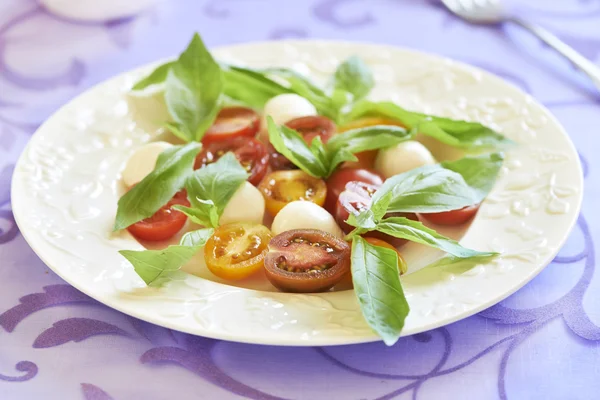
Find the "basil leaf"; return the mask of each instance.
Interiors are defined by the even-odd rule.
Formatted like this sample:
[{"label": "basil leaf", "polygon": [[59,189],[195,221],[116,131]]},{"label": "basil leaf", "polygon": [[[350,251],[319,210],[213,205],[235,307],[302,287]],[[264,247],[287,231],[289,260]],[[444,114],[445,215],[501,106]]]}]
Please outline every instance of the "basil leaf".
[{"label": "basil leaf", "polygon": [[477,156],[467,157],[454,161],[440,163],[443,167],[452,171],[459,173],[463,178],[467,184],[476,194],[477,202],[481,201],[489,194],[495,183],[504,161],[504,155],[501,153],[489,153]]},{"label": "basil leaf", "polygon": [[328,164],[328,171],[326,177],[330,176],[336,169],[339,165],[345,162],[353,162],[358,161],[358,158],[350,151],[347,148],[343,147],[338,150],[333,152],[326,153],[329,161]]},{"label": "basil leaf", "polygon": [[327,147],[329,151],[336,151],[344,147],[352,153],[356,153],[365,151],[391,147],[412,138],[412,134],[404,128],[390,125],[376,125],[363,128],[349,130],[335,135],[328,140]]},{"label": "basil leaf", "polygon": [[172,65],[167,74],[165,92],[165,99],[167,107],[175,123],[170,127],[175,127],[176,131],[184,136],[186,140],[190,141],[194,140],[199,141],[213,122],[218,112],[219,101],[223,88],[223,82],[222,71],[205,46],[199,35],[195,34],[192,40],[186,49]]},{"label": "basil leaf", "polygon": [[150,86],[157,84],[163,83],[166,79],[169,70],[173,64],[173,62],[169,62],[159,66],[152,71],[149,75],[142,79],[137,82],[132,88],[132,90],[137,91],[143,90]]},{"label": "basil leaf", "polygon": [[148,286],[157,286],[170,276],[177,271],[192,258],[199,248],[178,245],[174,245],[160,250],[145,250],[141,251],[125,250],[120,250],[119,253],[125,257],[133,266],[135,271],[144,281]]},{"label": "basil leaf", "polygon": [[375,82],[372,73],[363,60],[356,56],[352,56],[339,65],[334,74],[334,79],[333,84],[334,90],[342,90],[351,94],[355,100],[360,99],[368,95],[374,86]]},{"label": "basil leaf", "polygon": [[[427,122],[425,126],[419,126],[419,131],[440,141],[447,144],[467,149],[478,150],[501,148],[505,148],[513,145],[516,143],[501,134],[488,127],[476,122],[472,122],[457,120],[441,117],[431,116],[431,122]],[[420,114],[426,117],[426,115]]]},{"label": "basil leaf", "polygon": [[492,253],[490,254],[486,254],[475,256],[468,258],[462,258],[454,256],[450,254],[446,254],[442,257],[424,267],[424,268],[445,267],[460,267],[466,270],[470,269],[478,264],[486,262],[499,255],[496,253]]},{"label": "basil leaf", "polygon": [[190,217],[196,222],[200,224],[214,227],[218,226],[219,219],[231,198],[241,185],[248,177],[247,172],[232,153],[227,153],[214,163],[208,165],[193,172],[187,180],[186,187],[191,205],[191,207],[175,206],[174,208],[183,212]]},{"label": "basil leaf", "polygon": [[353,214],[350,214],[349,219],[346,221],[349,225],[360,228],[354,231],[349,234],[349,237],[354,237],[355,235],[365,233],[366,231],[376,229],[381,220],[388,211],[389,204],[392,198],[393,194],[392,192],[387,192],[378,202],[374,203],[367,209],[360,212],[357,217]]},{"label": "basil leaf", "polygon": [[463,208],[480,202],[479,196],[467,184],[461,175],[453,171],[444,168],[439,165],[428,165],[414,169],[387,179],[381,187],[374,195],[371,204],[375,204],[389,192],[393,193],[387,212],[414,212],[419,213],[448,211]]},{"label": "basil leaf", "polygon": [[405,319],[409,312],[409,306],[402,289],[399,276],[398,259],[397,253],[393,250],[377,246],[373,246],[360,237],[355,237],[352,244],[351,266],[354,290],[360,305],[363,315],[370,326],[384,341],[389,346],[393,345],[399,338]]},{"label": "basil leaf", "polygon": [[252,69],[235,66],[223,66],[224,82],[224,94],[231,98],[235,99],[251,107],[262,109],[268,100],[275,96],[290,92],[290,89],[285,87],[269,78],[263,73]]},{"label": "basil leaf", "polygon": [[421,133],[432,137],[446,144],[468,150],[478,150],[494,148],[502,148],[514,144],[514,142],[495,131],[479,123],[432,116],[425,114],[409,111],[391,102],[374,102],[363,100],[355,105],[351,112],[345,118],[352,121],[365,115],[379,115],[397,120],[410,129],[416,129]]},{"label": "basil leaf", "polygon": [[396,237],[419,243],[442,250],[454,256],[461,258],[488,256],[496,254],[491,252],[482,252],[466,248],[462,246],[457,242],[438,233],[419,222],[402,217],[391,217],[383,220],[378,224],[376,230],[383,233]]},{"label": "basil leaf", "polygon": [[192,169],[195,158],[200,149],[200,143],[190,143],[186,145],[174,146],[164,151],[158,158],[155,169],[140,182],[119,199],[117,213],[114,226],[114,231],[122,229],[151,216],[171,199],[184,185],[188,176],[192,173]]},{"label": "basil leaf", "polygon": [[204,246],[208,239],[214,234],[214,229],[210,228],[206,228],[188,232],[181,238],[180,243],[181,246]]},{"label": "basil leaf", "polygon": [[311,144],[314,147],[309,147],[301,135],[297,132],[285,126],[278,127],[269,115],[267,122],[270,142],[276,150],[290,160],[298,167],[308,174],[318,178],[327,176],[328,172],[328,162],[323,144],[319,139]]},{"label": "basil leaf", "polygon": [[219,224],[219,215],[216,205],[210,200],[195,199],[193,203],[193,207],[189,207],[178,205],[174,206],[173,208],[183,213],[191,219],[194,223],[205,226],[217,227]]},{"label": "basil leaf", "polygon": [[206,242],[215,231],[212,229],[202,229],[186,233],[182,239],[180,245],[173,245],[161,250],[144,250],[140,251],[126,250],[119,251],[133,266],[135,271],[144,281],[148,286],[157,286],[177,271],[186,263],[191,260],[194,255]]},{"label": "basil leaf", "polygon": [[357,159],[354,154],[370,150],[374,150],[391,147],[397,144],[410,139],[413,135],[401,127],[382,125],[368,127],[351,130],[336,135],[329,139],[326,146],[330,161],[329,166],[329,176],[342,163],[348,161],[356,161]]}]

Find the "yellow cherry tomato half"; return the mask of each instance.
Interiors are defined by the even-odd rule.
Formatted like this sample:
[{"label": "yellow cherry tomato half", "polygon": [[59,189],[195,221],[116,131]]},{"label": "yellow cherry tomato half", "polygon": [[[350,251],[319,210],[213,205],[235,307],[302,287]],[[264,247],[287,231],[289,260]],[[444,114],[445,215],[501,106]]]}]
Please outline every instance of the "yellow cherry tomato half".
[{"label": "yellow cherry tomato half", "polygon": [[312,202],[323,207],[327,193],[327,187],[325,181],[311,176],[300,170],[289,170],[285,171],[276,171],[269,174],[265,177],[258,187],[265,199],[266,209],[273,217],[284,207],[291,202],[300,200]]},{"label": "yellow cherry tomato half", "polygon": [[248,277],[263,268],[265,256],[268,252],[268,244],[272,237],[270,230],[264,225],[248,223],[235,223],[219,226],[204,247],[204,256],[207,267],[212,273],[221,278],[229,280],[238,280]]}]

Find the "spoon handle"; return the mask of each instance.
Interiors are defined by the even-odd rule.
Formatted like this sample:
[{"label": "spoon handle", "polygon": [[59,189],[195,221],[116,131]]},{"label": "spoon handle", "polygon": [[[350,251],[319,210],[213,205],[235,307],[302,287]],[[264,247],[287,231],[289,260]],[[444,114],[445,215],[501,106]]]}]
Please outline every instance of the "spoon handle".
[{"label": "spoon handle", "polygon": [[566,58],[591,78],[594,82],[596,86],[600,89],[600,68],[590,60],[583,56],[571,47],[559,39],[559,38],[549,31],[537,25],[535,25],[516,17],[513,17],[508,20],[524,28],[532,33],[544,42]]}]

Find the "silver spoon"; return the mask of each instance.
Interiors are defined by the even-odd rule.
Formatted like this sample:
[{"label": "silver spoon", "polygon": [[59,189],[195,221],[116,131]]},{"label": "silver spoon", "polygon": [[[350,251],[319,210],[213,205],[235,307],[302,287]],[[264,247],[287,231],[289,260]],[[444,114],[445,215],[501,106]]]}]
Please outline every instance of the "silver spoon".
[{"label": "silver spoon", "polygon": [[600,68],[591,61],[580,54],[549,31],[543,28],[506,13],[501,0],[441,0],[444,5],[454,14],[472,23],[479,24],[495,24],[506,21],[512,22],[524,28],[532,33],[544,42],[566,58],[591,78],[597,87],[600,89]]}]

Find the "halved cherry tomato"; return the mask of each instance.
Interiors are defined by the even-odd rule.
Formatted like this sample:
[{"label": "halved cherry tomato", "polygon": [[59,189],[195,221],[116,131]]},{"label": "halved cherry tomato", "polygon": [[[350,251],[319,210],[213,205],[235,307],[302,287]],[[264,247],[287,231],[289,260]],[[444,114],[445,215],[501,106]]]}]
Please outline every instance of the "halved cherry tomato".
[{"label": "halved cherry tomato", "polygon": [[372,245],[387,248],[393,250],[397,253],[398,257],[398,265],[401,275],[407,272],[407,265],[401,254],[396,247],[385,241],[374,237],[366,237],[365,240]]},{"label": "halved cherry tomato", "polygon": [[149,241],[160,241],[169,239],[179,232],[185,224],[187,220],[187,216],[179,211],[170,208],[175,205],[183,205],[189,207],[190,203],[187,199],[187,194],[184,190],[177,193],[166,205],[161,208],[152,216],[136,223],[127,228],[132,235],[139,239]]},{"label": "halved cherry tomato", "polygon": [[274,216],[286,205],[291,202],[299,200],[310,201],[322,207],[326,199],[327,187],[323,180],[311,176],[300,170],[292,170],[290,171],[275,171],[266,176],[264,180],[257,186],[265,198],[266,208],[269,213]]},{"label": "halved cherry tomato", "polygon": [[[349,130],[378,125],[391,125],[405,127],[403,124],[396,120],[379,117],[366,117],[351,122],[339,128],[337,132],[342,133]],[[373,168],[373,167],[378,150],[369,150],[355,154],[359,161],[351,162],[347,162],[343,164],[343,168]]]},{"label": "halved cherry tomato", "polygon": [[197,169],[216,161],[223,155],[229,151],[233,152],[236,157],[241,164],[250,174],[248,180],[251,184],[256,185],[260,182],[267,172],[269,156],[266,149],[265,145],[253,138],[237,137],[227,142],[214,142],[205,146],[196,159],[194,168]]},{"label": "halved cherry tomato", "polygon": [[340,193],[344,191],[347,183],[353,181],[363,182],[374,185],[381,185],[383,182],[383,178],[377,173],[371,170],[365,169],[342,168],[336,171],[326,180],[327,186],[327,195],[324,207],[331,213],[335,213],[335,210]]},{"label": "halved cherry tomato", "polygon": [[202,140],[203,145],[209,144],[215,142],[229,141],[234,138],[239,137],[246,137],[251,138],[255,137],[259,129],[260,123],[260,116],[254,111],[248,107],[226,107],[220,110],[213,125],[207,131]]},{"label": "halved cherry tomato", "polygon": [[[334,123],[326,117],[320,116],[308,116],[294,119],[285,123],[286,126],[299,132],[303,137],[306,143],[310,144],[315,137],[319,135],[324,144],[334,134],[336,127]],[[276,151],[274,147],[269,143],[270,165],[275,170],[284,170],[295,169],[297,168],[292,162]]]},{"label": "halved cherry tomato", "polygon": [[420,214],[420,216],[433,223],[440,225],[445,225],[450,226],[455,225],[459,225],[463,224],[475,216],[479,209],[480,205],[478,204],[476,205],[468,206],[461,209],[443,212],[436,213]]},{"label": "halved cherry tomato", "polygon": [[284,232],[274,237],[269,244],[269,251],[265,259],[265,273],[271,283],[282,291],[307,293],[324,291],[329,289],[339,282],[350,269],[350,248],[348,243],[326,232],[313,229],[299,229]]},{"label": "halved cherry tomato", "polygon": [[260,224],[242,223],[236,223],[220,226],[209,239],[204,248],[205,261],[209,270],[220,278],[231,280],[237,280],[245,278],[259,271],[264,266],[264,259],[268,251],[268,245],[272,235],[268,228]]},{"label": "halved cherry tomato", "polygon": [[[347,233],[354,229],[346,221],[351,213],[357,215],[362,211],[368,208],[371,202],[372,197],[378,188],[378,185],[373,185],[361,182],[350,182],[346,185],[346,189],[339,196],[334,215],[336,221],[342,230]],[[388,242],[394,246],[398,247],[406,243],[407,240],[398,238],[376,231],[372,231],[363,235],[365,238],[372,237]],[[417,221],[418,219],[417,215],[412,213],[388,213],[384,217],[403,217]]]}]

